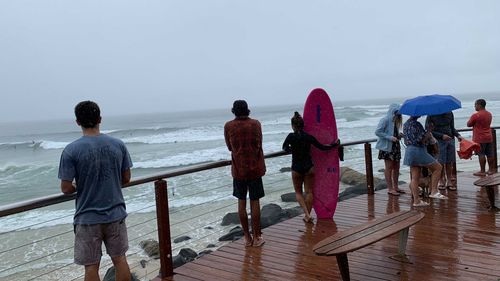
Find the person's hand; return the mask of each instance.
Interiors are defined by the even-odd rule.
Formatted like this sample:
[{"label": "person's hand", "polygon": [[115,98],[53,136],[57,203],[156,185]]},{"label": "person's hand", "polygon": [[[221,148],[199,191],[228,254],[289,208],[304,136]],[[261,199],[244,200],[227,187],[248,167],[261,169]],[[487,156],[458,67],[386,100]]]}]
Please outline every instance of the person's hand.
[{"label": "person's hand", "polygon": [[446,134],[443,134],[442,138],[444,141],[448,141],[452,139],[451,137]]},{"label": "person's hand", "polygon": [[337,139],[337,140],[331,143],[330,145],[333,147],[339,146],[340,144],[340,139]]},{"label": "person's hand", "polygon": [[400,140],[396,137],[394,136],[390,137],[392,138],[392,142],[397,142]]},{"label": "person's hand", "polygon": [[458,138],[459,142],[461,142],[464,138],[461,136],[456,137]]}]

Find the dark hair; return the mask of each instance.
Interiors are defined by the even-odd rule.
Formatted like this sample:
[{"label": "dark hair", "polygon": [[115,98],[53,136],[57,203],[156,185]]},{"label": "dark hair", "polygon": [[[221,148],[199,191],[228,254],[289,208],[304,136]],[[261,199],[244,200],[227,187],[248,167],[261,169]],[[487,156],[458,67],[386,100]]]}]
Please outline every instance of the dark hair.
[{"label": "dark hair", "polygon": [[486,101],[483,99],[479,99],[475,101],[477,102],[476,103],[478,104],[483,108],[487,107],[486,106]]},{"label": "dark hair", "polygon": [[233,102],[232,112],[236,117],[247,116],[250,114],[250,110],[248,108],[247,102],[244,100],[237,100]]},{"label": "dark hair", "polygon": [[299,113],[295,111],[294,115],[291,119],[291,125],[295,127],[300,130],[302,130],[304,127],[304,121],[300,114]]},{"label": "dark hair", "polygon": [[76,105],[74,110],[76,118],[79,124],[84,128],[94,128],[99,124],[101,116],[100,115],[100,111],[99,107],[95,102],[91,101],[82,101]]}]

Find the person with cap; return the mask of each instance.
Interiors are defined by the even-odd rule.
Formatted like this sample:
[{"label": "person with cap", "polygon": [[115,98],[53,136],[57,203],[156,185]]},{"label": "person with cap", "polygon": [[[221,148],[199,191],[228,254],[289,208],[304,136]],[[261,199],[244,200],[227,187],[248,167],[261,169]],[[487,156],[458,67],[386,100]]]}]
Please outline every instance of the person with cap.
[{"label": "person with cap", "polygon": [[[480,171],[474,173],[475,176],[484,176],[487,174],[492,174],[497,171],[495,165],[496,165],[493,150],[493,137],[491,129],[492,118],[492,114],[485,109],[486,105],[486,101],[483,99],[479,99],[475,101],[475,109],[477,112],[471,115],[471,116],[466,125],[473,128],[473,135],[472,140],[480,145],[479,157]],[[486,173],[485,167],[486,169],[486,162],[488,162],[489,171]]]},{"label": "person with cap", "polygon": [[[249,117],[250,112],[246,101],[242,100],[237,100],[233,102],[232,112],[236,117],[232,120],[227,122],[224,127],[224,135],[226,144],[228,149],[231,153],[231,171],[233,179],[233,194],[238,200],[238,211],[240,222],[244,231],[245,246],[248,247],[252,246],[257,247],[262,246],[265,242],[262,236],[260,222],[260,198],[264,197],[264,191],[262,179],[266,171],[263,151],[262,146],[262,131],[260,122]],[[250,233],[246,206],[247,198],[247,193],[250,200],[251,221],[253,238]]]},{"label": "person with cap", "polygon": [[378,159],[383,160],[385,165],[384,174],[389,195],[398,196],[402,193],[406,193],[398,187],[401,153],[400,140],[403,134],[399,131],[402,129],[402,116],[399,112],[399,104],[394,103],[390,105],[386,115],[380,120],[374,134],[378,137],[376,145],[376,148],[379,149]]}]

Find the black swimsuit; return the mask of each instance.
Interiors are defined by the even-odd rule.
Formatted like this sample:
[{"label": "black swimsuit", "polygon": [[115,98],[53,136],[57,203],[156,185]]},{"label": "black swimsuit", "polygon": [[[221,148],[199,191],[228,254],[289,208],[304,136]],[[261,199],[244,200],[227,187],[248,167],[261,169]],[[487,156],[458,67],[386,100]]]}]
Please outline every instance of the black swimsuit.
[{"label": "black swimsuit", "polygon": [[315,137],[310,135],[305,132],[301,131],[299,132],[290,133],[285,140],[283,144],[283,150],[288,152],[292,151],[292,165],[291,169],[294,171],[304,175],[313,167],[313,163],[310,154],[310,148],[311,144],[321,150],[328,150],[334,147],[332,146],[326,146],[319,143]]}]

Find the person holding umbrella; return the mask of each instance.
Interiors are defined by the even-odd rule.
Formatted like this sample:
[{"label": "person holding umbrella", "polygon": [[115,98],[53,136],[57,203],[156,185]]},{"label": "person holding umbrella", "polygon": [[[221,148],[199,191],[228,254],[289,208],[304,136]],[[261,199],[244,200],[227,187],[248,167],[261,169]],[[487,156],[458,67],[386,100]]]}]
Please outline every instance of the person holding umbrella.
[{"label": "person holding umbrella", "polygon": [[428,197],[439,199],[447,199],[447,197],[439,193],[437,186],[441,173],[442,167],[433,156],[428,153],[425,144],[432,139],[432,135],[430,132],[426,132],[421,123],[417,119],[421,116],[412,116],[403,124],[403,132],[405,140],[406,148],[404,159],[404,165],[410,166],[410,173],[411,178],[410,187],[413,199],[413,207],[424,207],[429,205],[420,199],[419,194],[418,186],[421,175],[421,168],[424,167],[428,168],[431,172],[431,193]]}]

